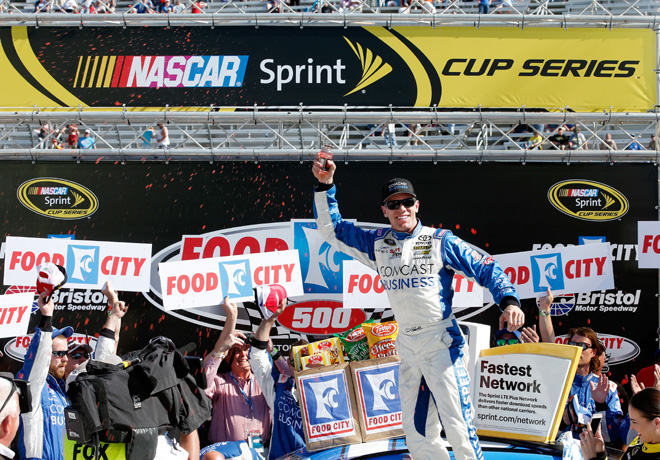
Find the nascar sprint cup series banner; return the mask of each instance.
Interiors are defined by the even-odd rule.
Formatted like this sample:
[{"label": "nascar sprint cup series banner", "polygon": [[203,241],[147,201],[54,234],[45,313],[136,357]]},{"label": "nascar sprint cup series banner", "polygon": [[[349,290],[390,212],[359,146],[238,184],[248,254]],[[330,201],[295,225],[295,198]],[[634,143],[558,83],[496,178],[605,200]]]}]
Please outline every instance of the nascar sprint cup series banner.
[{"label": "nascar sprint cup series banner", "polygon": [[569,108],[578,111],[646,111],[653,108],[656,100],[655,67],[655,36],[652,30],[571,29],[427,27],[304,27],[265,27],[92,28],[0,27],[0,75],[6,83],[0,90],[4,107],[130,107],[173,107],[318,105],[349,106],[485,107],[541,109]]},{"label": "nascar sprint cup series banner", "polygon": [[[168,335],[179,347],[193,342],[200,357],[213,347],[224,322],[224,313],[219,304],[167,310],[163,299],[169,284],[161,285],[158,267],[170,263],[230,256],[236,262],[274,251],[297,253],[298,259],[265,261],[258,270],[234,274],[227,283],[240,282],[240,292],[287,279],[287,273],[299,273],[302,295],[295,295],[273,330],[273,342],[283,350],[302,335],[311,341],[350,329],[368,319],[393,320],[388,304],[343,307],[343,292],[352,289],[383,291],[379,279],[344,284],[343,264],[349,257],[327,244],[318,234],[311,209],[314,181],[309,163],[289,162],[164,163],[160,164],[14,164],[0,171],[0,203],[3,240],[0,279],[7,280],[6,270],[36,262],[36,248],[12,249],[11,241],[62,239],[56,246],[107,245],[109,253],[89,253],[84,265],[70,267],[97,284],[72,284],[55,293],[55,326],[72,325],[75,329],[74,340],[93,342],[107,315],[107,301],[98,288],[112,273],[112,261],[126,257],[115,244],[151,245],[151,254],[138,272],[149,280],[137,293],[122,288],[119,296],[131,306],[123,322],[119,347],[121,354],[145,346],[153,336]],[[607,367],[617,381],[654,361],[653,354],[658,347],[658,270],[638,268],[637,222],[657,221],[657,168],[652,165],[545,165],[430,163],[351,162],[339,165],[336,176],[338,202],[344,217],[357,220],[365,229],[386,225],[380,207],[381,185],[391,177],[407,177],[413,182],[420,200],[419,216],[423,224],[449,230],[492,255],[543,254],[544,264],[512,263],[505,271],[519,287],[540,294],[549,286],[557,295],[552,311],[558,343],[566,343],[569,327],[587,325],[596,330],[607,349]],[[32,307],[27,335],[0,339],[2,369],[18,370],[40,314]],[[498,308],[483,295],[484,301],[456,306],[458,319],[497,326]],[[254,332],[263,317],[255,303],[240,300],[238,329]],[[583,289],[589,279],[610,264],[613,276],[595,291]],[[538,322],[534,293],[522,300],[528,327]],[[0,295],[34,291],[28,280],[4,286]],[[605,255],[591,256],[580,245],[606,248]],[[127,263],[126,276],[135,274],[137,265]],[[470,291],[471,284],[463,281],[455,289]]]}]

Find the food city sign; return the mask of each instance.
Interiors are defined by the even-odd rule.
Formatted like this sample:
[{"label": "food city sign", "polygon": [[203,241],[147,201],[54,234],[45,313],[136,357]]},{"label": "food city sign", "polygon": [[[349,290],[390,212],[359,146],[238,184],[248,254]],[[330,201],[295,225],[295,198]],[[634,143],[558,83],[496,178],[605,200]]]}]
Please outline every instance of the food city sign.
[{"label": "food city sign", "polygon": [[5,248],[4,285],[33,286],[37,277],[37,266],[49,262],[65,267],[68,278],[66,286],[70,288],[81,288],[100,289],[106,281],[110,280],[116,289],[135,292],[144,292],[149,290],[150,274],[147,262],[151,257],[151,245],[147,244],[69,240],[56,238],[50,239],[15,237],[7,237]]},{"label": "food city sign", "polygon": [[227,295],[231,301],[248,301],[254,298],[253,287],[270,284],[281,284],[290,296],[299,296],[303,294],[298,250],[292,250],[195,260],[159,263],[159,269],[161,284],[164,288],[163,293],[164,306],[166,310],[219,305]]},{"label": "food city sign", "polygon": [[14,337],[27,333],[34,296],[31,292],[16,294],[0,295],[0,337]]},{"label": "food city sign", "polygon": [[515,286],[520,298],[533,298],[542,296],[548,288],[555,292],[586,292],[612,289],[614,285],[611,252],[609,243],[599,243],[572,247],[558,248],[553,250],[531,251],[499,255],[494,257]]},{"label": "food city sign", "polygon": [[[7,342],[4,347],[4,352],[12,358],[19,361],[23,361],[28,348],[34,335],[33,332],[32,334],[20,335]],[[97,338],[82,334],[74,333],[68,340],[68,344],[75,343],[85,343],[90,345],[94,349],[96,348]]]},{"label": "food city sign", "polygon": [[660,268],[660,222],[656,221],[640,221],[638,224],[638,264],[639,268]]},{"label": "food city sign", "polygon": [[[639,355],[641,350],[638,344],[628,338],[609,334],[596,333],[600,341],[606,349],[606,363],[609,365],[618,365],[633,360]],[[555,337],[555,342],[559,344],[566,344],[571,338],[567,335],[563,335]]]}]

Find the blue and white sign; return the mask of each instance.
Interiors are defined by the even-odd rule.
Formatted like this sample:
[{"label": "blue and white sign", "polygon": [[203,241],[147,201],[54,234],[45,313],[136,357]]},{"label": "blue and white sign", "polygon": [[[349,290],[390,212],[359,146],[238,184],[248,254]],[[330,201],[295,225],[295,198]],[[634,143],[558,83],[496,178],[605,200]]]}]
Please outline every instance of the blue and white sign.
[{"label": "blue and white sign", "polygon": [[376,363],[367,366],[368,362],[363,362],[364,366],[357,363],[352,363],[352,370],[355,382],[357,402],[365,436],[372,434],[402,429],[402,420],[399,387],[399,361]]}]

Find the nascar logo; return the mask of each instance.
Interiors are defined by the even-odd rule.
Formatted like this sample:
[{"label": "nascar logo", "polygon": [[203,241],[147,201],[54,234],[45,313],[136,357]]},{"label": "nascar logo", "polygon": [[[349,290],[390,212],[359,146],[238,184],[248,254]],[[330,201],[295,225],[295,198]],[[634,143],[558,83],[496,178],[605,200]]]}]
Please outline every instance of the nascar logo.
[{"label": "nascar logo", "polygon": [[86,56],[80,56],[73,87],[101,88],[116,87],[170,88],[183,87],[242,87],[249,56]]}]

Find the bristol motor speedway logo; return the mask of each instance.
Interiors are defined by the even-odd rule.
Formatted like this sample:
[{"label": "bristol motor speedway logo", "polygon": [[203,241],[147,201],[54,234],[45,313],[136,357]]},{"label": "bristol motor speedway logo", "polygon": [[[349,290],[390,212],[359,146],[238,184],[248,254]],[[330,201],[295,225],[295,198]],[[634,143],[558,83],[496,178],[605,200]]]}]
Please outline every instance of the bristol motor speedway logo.
[{"label": "bristol motor speedway logo", "polygon": [[337,437],[339,435],[353,432],[355,428],[354,421],[351,414],[351,405],[347,380],[345,370],[340,370],[321,374],[315,374],[300,378],[300,385],[302,402],[301,406],[305,412],[307,428],[310,439],[319,440]]},{"label": "bristol motor speedway logo", "polygon": [[619,290],[607,291],[603,290],[595,292],[572,294],[563,294],[555,295],[551,308],[551,315],[556,316],[567,315],[570,311],[581,312],[595,312],[610,313],[612,312],[635,313],[639,307],[642,291],[639,289],[629,292]]},{"label": "bristol motor speedway logo", "polygon": [[358,395],[367,433],[373,433],[402,427],[401,416],[401,408],[399,390],[399,363],[395,362],[385,365],[362,367],[354,370],[358,388]]}]

